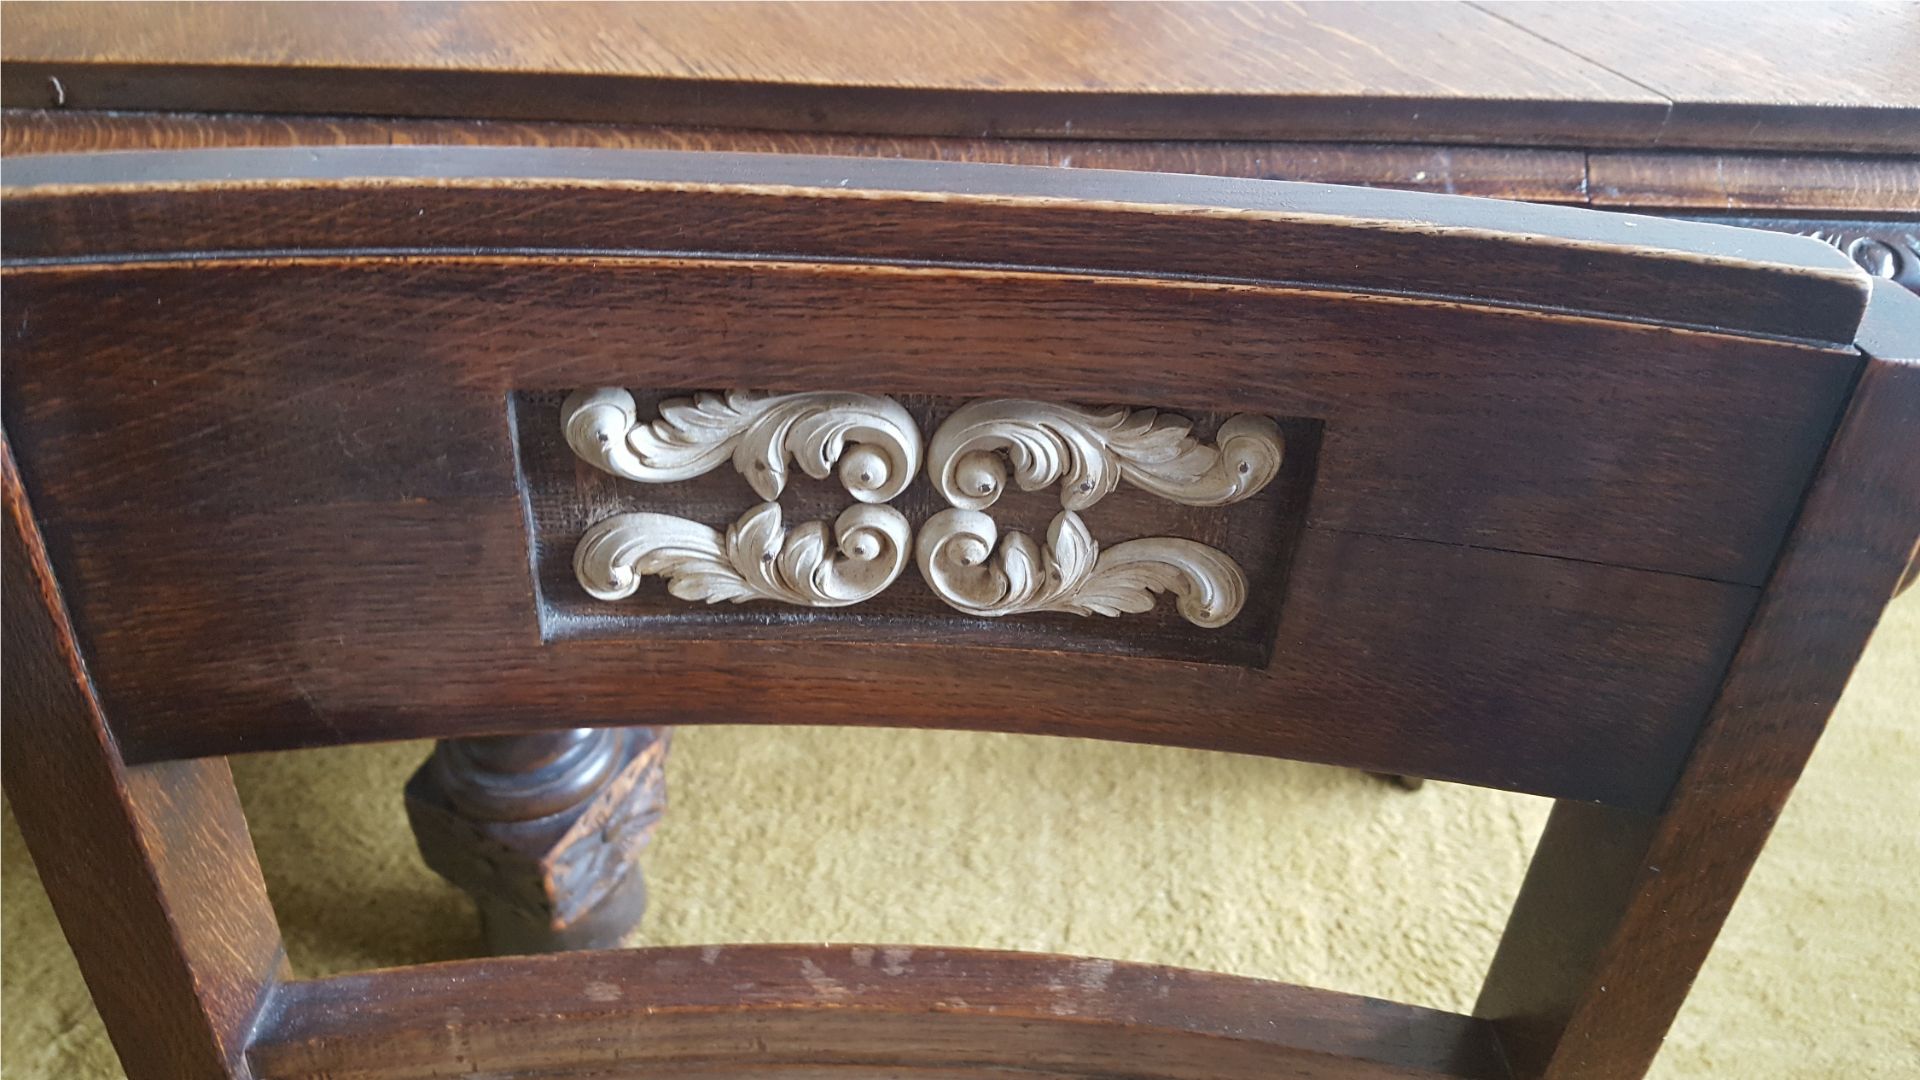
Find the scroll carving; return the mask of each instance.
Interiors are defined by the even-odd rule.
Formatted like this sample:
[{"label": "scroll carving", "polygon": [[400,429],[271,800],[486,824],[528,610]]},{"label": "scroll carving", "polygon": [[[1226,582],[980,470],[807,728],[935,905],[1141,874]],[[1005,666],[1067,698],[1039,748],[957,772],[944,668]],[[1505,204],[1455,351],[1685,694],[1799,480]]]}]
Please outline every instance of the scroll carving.
[{"label": "scroll carving", "polygon": [[1872,276],[1898,282],[1911,288],[1920,287],[1920,236],[1910,229],[1901,234],[1894,226],[1880,228],[1881,235],[1851,230],[1815,229],[1804,233],[1833,247],[1846,255],[1863,270]]},{"label": "scroll carving", "polygon": [[643,512],[616,515],[590,527],[575,550],[574,571],[581,585],[598,600],[618,600],[635,594],[644,575],[665,577],[672,596],[707,603],[770,600],[810,607],[840,607],[864,601],[889,587],[908,562],[912,531],[905,517],[891,507],[860,504],[845,509],[831,525],[817,520],[783,531],[779,504],[768,501],[747,512],[723,534],[706,525],[670,515]]},{"label": "scroll carving", "polygon": [[[884,504],[905,489],[921,465],[923,438],[907,410],[889,398],[847,393],[705,392],[662,402],[657,419],[640,421],[634,397],[621,388],[576,391],[562,405],[565,439],[575,454],[608,473],[651,484],[693,478],[730,462],[765,500],[724,531],[667,513],[623,513],[593,525],[575,547],[573,572],[585,591],[600,600],[633,596],[645,575],[661,577],[673,597],[707,603],[769,600],[811,608],[857,604],[888,588],[912,558],[932,592],[958,611],[988,618],[1041,611],[1110,616],[1151,611],[1160,593],[1172,594],[1179,615],[1203,629],[1224,626],[1240,614],[1247,598],[1247,575],[1227,554],[1194,540],[1156,535],[1101,548],[1079,515],[1125,482],[1156,496],[1191,506],[1224,506],[1253,496],[1277,478],[1285,450],[1280,428],[1269,418],[1246,414],[1230,417],[1209,443],[1195,437],[1189,419],[1151,409],[1098,409],[1021,399],[983,399],[962,405],[940,425],[925,448],[928,478],[949,504],[914,533],[903,514]],[[830,523],[815,520],[785,531],[777,499],[793,464],[820,480],[834,471],[859,502]],[[1012,481],[1028,492],[1061,484],[1061,507],[1041,543],[1022,531],[1001,532],[987,510]]]},{"label": "scroll carving", "polygon": [[1149,409],[1093,409],[1028,400],[999,399],[970,402],[951,415],[934,434],[928,452],[929,478],[953,507],[982,511],[998,499],[1010,476],[1025,491],[1062,483],[1062,508],[1072,511],[1088,509],[1114,490],[1121,480],[1172,501],[1195,506],[1223,506],[1257,493],[1279,473],[1284,442],[1276,424],[1264,417],[1240,414],[1222,423],[1213,446],[1194,439],[1187,419]]},{"label": "scroll carving", "polygon": [[923,444],[920,430],[905,409],[889,398],[851,393],[773,394],[738,390],[663,401],[658,419],[640,421],[633,395],[620,388],[575,391],[561,407],[567,441],[578,456],[606,472],[632,480],[657,483],[689,479],[713,470],[729,459],[763,500],[776,500],[785,488],[790,461],[816,480],[828,477],[837,462],[841,483],[858,501],[883,504],[905,489],[919,467]]},{"label": "scroll carving", "polygon": [[1246,576],[1227,555],[1196,541],[1170,537],[1135,539],[1101,550],[1076,512],[1063,511],[1050,522],[1044,550],[1023,532],[1011,531],[1002,539],[992,517],[980,511],[952,508],[936,513],[918,532],[916,563],[931,588],[957,610],[989,618],[1043,610],[1111,616],[1152,610],[1158,593],[1174,593],[1178,612],[1189,621],[1204,628],[1222,627],[1239,614],[1247,595]]}]

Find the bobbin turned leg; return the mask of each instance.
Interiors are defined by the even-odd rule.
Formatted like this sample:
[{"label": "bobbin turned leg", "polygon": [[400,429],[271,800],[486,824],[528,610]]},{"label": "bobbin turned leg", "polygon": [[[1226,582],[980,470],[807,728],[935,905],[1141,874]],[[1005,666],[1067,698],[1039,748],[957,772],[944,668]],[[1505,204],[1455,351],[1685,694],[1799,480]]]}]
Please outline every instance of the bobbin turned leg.
[{"label": "bobbin turned leg", "polygon": [[648,841],[665,808],[664,762],[670,728],[584,728],[536,734],[442,740],[406,785],[405,800],[412,828],[426,865],[474,897],[489,947],[498,955],[615,947],[639,922],[646,906],[646,886],[635,857]]}]

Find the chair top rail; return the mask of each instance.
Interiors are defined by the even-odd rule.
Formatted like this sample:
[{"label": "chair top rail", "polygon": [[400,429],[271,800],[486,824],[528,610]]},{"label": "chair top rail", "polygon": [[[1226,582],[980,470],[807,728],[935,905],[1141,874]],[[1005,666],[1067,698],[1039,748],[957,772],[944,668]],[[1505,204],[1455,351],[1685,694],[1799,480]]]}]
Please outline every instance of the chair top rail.
[{"label": "chair top rail", "polygon": [[961,266],[1307,287],[1432,298],[1848,346],[1864,309],[1869,279],[1846,256],[1811,238],[1603,212],[1421,193],[1190,175],[833,157],[568,148],[342,146],[117,152],[16,157],[5,166],[6,259],[15,266],[354,253],[370,256],[469,251],[499,254],[701,255],[752,259]]}]

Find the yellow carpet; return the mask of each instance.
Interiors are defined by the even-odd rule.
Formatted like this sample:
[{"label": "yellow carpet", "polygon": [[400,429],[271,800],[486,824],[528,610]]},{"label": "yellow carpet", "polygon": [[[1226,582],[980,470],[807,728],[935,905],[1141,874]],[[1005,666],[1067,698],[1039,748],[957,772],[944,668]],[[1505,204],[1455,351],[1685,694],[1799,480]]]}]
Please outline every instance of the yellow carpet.
[{"label": "yellow carpet", "polygon": [[[680,731],[671,765],[672,809],[646,862],[655,900],[639,941],[666,944],[730,941],[863,941],[1011,947],[1160,962],[1296,981],[1460,1010],[1469,1007],[1546,809],[1542,800],[1436,784],[1410,795],[1354,772],[1282,762],[1066,740],[944,733],[712,728]],[[1665,1078],[1912,1078],[1920,1074],[1920,588],[1891,609],[1652,1075]],[[418,865],[399,803],[400,784],[426,748],[408,744],[241,759],[234,766],[297,972],[308,975],[472,955],[479,945],[465,901]],[[4,1036],[0,1069],[9,1080],[63,1080],[121,1075],[9,815],[4,832]]]}]

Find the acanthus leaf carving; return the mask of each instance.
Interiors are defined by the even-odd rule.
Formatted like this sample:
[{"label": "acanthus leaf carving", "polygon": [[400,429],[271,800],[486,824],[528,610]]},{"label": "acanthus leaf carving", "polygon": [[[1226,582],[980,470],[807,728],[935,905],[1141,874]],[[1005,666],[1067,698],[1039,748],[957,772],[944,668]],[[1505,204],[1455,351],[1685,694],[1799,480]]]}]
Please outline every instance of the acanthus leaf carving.
[{"label": "acanthus leaf carving", "polygon": [[1038,490],[1061,482],[1063,508],[1072,512],[1090,508],[1124,481],[1171,501],[1194,506],[1222,506],[1249,497],[1275,479],[1283,459],[1284,441],[1276,423],[1266,417],[1236,414],[1221,425],[1213,445],[1194,439],[1188,419],[1150,409],[1095,409],[1020,399],[991,399],[967,403],[940,425],[928,447],[928,474],[938,491],[957,509],[984,510],[998,499],[1010,477],[1024,490]]},{"label": "acanthus leaf carving", "polygon": [[976,510],[952,507],[936,514],[920,528],[916,544],[916,562],[927,584],[950,605],[969,614],[990,617],[1041,611],[1110,616],[1152,610],[1158,593],[1173,593],[1180,615],[1203,629],[1223,626],[1238,615],[1245,602],[1248,586],[1243,572],[1229,556],[1196,541],[1168,536],[1129,540],[1101,550],[1076,512],[1064,510],[1051,521],[1044,550],[1023,532],[1010,531],[1002,538],[992,516]]},{"label": "acanthus leaf carving", "polygon": [[588,593],[600,600],[617,600],[633,595],[646,574],[665,578],[672,596],[695,602],[770,600],[808,607],[837,607],[858,603],[883,591],[896,579],[910,557],[912,532],[906,518],[892,507],[858,504],[842,512],[830,526],[824,521],[808,522],[784,531],[779,504],[767,501],[752,509],[722,533],[706,525],[670,515],[642,512],[619,514],[591,526],[575,549],[574,568],[577,580]]},{"label": "acanthus leaf carving", "polygon": [[911,414],[890,398],[854,393],[819,392],[776,394],[751,391],[703,392],[662,402],[656,420],[640,421],[634,397],[622,388],[601,388],[571,393],[561,408],[566,440],[578,456],[606,472],[639,482],[658,483],[690,479],[715,469],[728,459],[764,501],[777,499],[784,490],[790,461],[816,480],[830,476],[837,462],[841,483],[858,501],[883,504],[905,489],[919,468],[924,442]]}]

